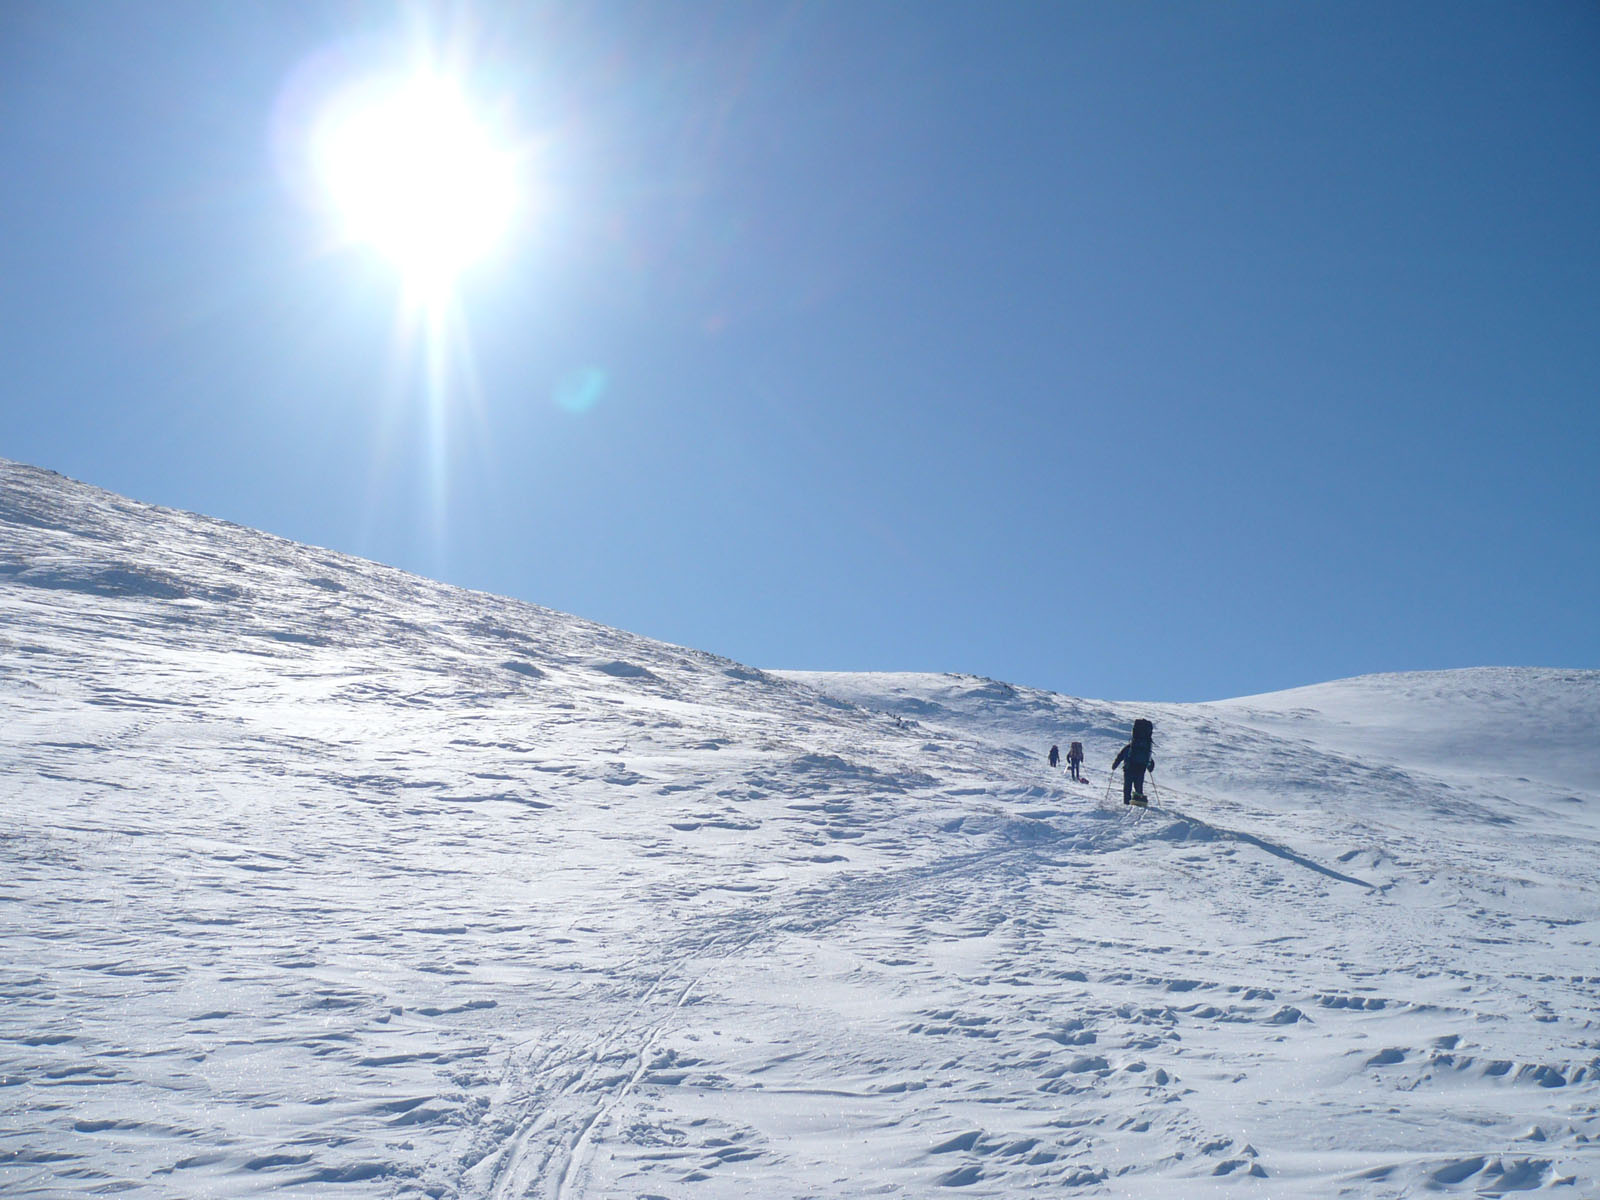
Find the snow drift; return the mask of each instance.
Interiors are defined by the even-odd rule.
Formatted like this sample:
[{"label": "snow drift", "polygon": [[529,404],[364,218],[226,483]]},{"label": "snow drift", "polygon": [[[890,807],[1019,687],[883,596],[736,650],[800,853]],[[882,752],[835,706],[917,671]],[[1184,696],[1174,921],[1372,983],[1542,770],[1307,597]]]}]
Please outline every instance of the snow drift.
[{"label": "snow drift", "polygon": [[[966,676],[773,673],[193,515],[146,506],[32,468],[0,462],[0,1184],[6,1196],[259,1194],[434,1197],[985,1195],[1272,1196],[1600,1193],[1600,962],[1596,955],[1600,672],[1499,669],[1365,678],[1224,703],[1182,706],[1081,701]],[[1104,804],[1105,767],[1137,715],[1155,719],[1158,807],[1142,813]],[[1085,742],[1089,782],[1075,786],[1043,763],[1050,743]]]}]

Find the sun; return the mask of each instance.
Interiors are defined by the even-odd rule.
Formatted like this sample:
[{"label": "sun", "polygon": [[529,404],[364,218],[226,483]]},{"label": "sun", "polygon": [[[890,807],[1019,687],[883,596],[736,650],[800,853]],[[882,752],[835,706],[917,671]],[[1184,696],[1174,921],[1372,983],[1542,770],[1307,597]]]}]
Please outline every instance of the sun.
[{"label": "sun", "polygon": [[397,79],[378,79],[348,88],[325,109],[313,133],[313,161],[316,178],[344,241],[367,245],[395,265],[411,295],[427,303],[449,292],[461,270],[489,256],[505,238],[518,202],[514,154],[500,145],[454,81],[432,73]]}]

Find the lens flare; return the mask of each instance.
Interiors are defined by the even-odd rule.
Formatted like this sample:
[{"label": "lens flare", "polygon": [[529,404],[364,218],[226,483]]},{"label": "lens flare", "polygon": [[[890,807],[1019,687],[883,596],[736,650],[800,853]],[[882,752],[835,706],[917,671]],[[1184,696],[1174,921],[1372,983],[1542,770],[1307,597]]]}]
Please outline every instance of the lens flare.
[{"label": "lens flare", "polygon": [[606,389],[608,382],[607,372],[597,367],[587,367],[570,373],[560,381],[555,392],[556,401],[564,410],[577,415],[587,413],[598,403]]}]

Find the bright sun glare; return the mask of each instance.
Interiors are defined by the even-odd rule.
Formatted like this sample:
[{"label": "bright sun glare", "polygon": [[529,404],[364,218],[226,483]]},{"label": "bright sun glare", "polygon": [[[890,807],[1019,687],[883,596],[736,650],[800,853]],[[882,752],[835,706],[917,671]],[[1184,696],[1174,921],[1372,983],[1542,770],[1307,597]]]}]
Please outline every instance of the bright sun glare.
[{"label": "bright sun glare", "polygon": [[351,90],[326,110],[316,129],[314,147],[316,174],[347,240],[369,245],[395,264],[413,296],[426,303],[439,300],[463,268],[486,257],[505,236],[518,200],[512,154],[497,143],[452,80],[432,75],[420,75],[407,80],[372,83]]}]

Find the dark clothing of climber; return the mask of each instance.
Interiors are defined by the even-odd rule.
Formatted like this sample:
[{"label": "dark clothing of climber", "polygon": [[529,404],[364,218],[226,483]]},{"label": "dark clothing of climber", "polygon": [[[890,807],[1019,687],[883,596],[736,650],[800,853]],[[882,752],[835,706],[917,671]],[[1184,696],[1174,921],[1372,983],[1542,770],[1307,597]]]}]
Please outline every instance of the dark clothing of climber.
[{"label": "dark clothing of climber", "polygon": [[1121,765],[1124,773],[1123,791],[1125,804],[1131,804],[1135,800],[1144,801],[1144,778],[1147,771],[1153,771],[1154,763],[1153,755],[1147,746],[1137,746],[1130,742],[1119,751],[1110,768],[1114,771]]}]

